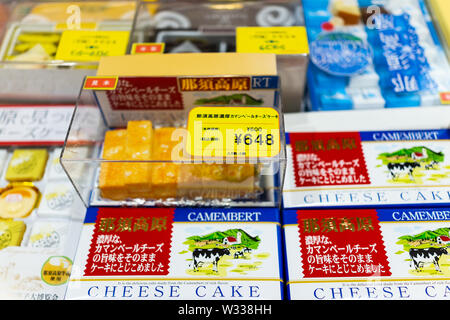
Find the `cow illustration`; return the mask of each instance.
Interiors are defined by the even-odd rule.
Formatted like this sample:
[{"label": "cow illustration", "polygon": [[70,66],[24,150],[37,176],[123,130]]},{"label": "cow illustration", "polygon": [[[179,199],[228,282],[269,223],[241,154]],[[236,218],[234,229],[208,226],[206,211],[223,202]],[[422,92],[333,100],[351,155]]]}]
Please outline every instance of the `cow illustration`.
[{"label": "cow illustration", "polygon": [[436,161],[432,161],[431,163],[427,164],[424,166],[425,170],[439,169],[438,168],[438,162]]},{"label": "cow illustration", "polygon": [[442,272],[439,265],[439,260],[442,255],[448,254],[448,249],[443,247],[439,248],[429,247],[431,248],[411,248],[409,251],[409,255],[411,259],[411,264],[416,268],[414,269],[421,272],[423,267],[425,263],[433,263],[437,272]]},{"label": "cow illustration", "polygon": [[212,263],[214,272],[218,272],[217,266],[220,259],[225,255],[230,255],[230,250],[226,248],[211,248],[207,249],[195,248],[192,255],[193,261],[193,271],[197,271],[200,264],[208,263]]},{"label": "cow illustration", "polygon": [[387,166],[389,173],[393,180],[397,180],[401,175],[405,174],[409,175],[411,181],[414,181],[413,172],[416,168],[420,167],[422,166],[418,163],[414,162],[406,162],[402,163],[388,163]]}]

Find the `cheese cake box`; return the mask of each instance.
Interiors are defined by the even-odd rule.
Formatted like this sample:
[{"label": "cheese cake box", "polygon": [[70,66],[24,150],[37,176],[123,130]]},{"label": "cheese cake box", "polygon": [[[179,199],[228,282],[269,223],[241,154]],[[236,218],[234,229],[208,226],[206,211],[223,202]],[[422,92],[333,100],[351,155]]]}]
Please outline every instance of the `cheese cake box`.
[{"label": "cheese cake box", "polygon": [[151,300],[191,299],[278,300],[283,298],[283,289],[280,242],[281,229],[278,210],[273,208],[255,209],[225,208],[148,208],[90,207],[87,212],[65,299],[95,299],[118,300],[122,299]]},{"label": "cheese cake box", "polygon": [[296,300],[421,300],[430,299],[437,300],[448,299],[450,280],[450,240],[449,236],[450,226],[450,207],[428,206],[417,208],[393,207],[388,209],[360,208],[332,208],[314,210],[310,209],[286,210],[283,214],[283,227],[285,238],[286,278],[288,299]]}]

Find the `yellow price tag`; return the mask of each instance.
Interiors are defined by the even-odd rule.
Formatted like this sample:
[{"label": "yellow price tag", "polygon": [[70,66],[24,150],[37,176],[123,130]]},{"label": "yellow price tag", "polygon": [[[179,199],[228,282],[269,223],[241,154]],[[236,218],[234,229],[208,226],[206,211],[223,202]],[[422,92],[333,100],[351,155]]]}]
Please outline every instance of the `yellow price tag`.
[{"label": "yellow price tag", "polygon": [[236,28],[236,52],[243,53],[262,53],[285,54],[309,54],[309,49],[306,30],[305,27],[299,26],[295,26],[291,27],[240,27]]},{"label": "yellow price tag", "polygon": [[56,60],[91,62],[96,62],[103,56],[116,56],[123,55],[126,53],[129,37],[129,31],[103,31],[81,30],[67,30],[62,33],[61,39],[56,54]]},{"label": "yellow price tag", "polygon": [[190,111],[188,119],[188,126],[187,153],[195,157],[212,158],[224,158],[228,157],[239,158],[270,158],[279,154],[280,150],[280,115],[276,109],[268,107],[196,107]]}]

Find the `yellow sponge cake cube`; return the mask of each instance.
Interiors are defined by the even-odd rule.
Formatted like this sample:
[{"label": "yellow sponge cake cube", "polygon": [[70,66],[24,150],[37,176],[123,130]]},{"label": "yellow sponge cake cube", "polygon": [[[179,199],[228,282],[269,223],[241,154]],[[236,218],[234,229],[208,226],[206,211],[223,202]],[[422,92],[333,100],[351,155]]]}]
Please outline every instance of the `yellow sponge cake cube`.
[{"label": "yellow sponge cake cube", "polygon": [[99,179],[99,187],[102,197],[107,199],[116,200],[118,201],[128,199],[129,195],[125,186],[123,176],[124,178],[124,164],[120,162],[106,162],[101,164],[100,174]]},{"label": "yellow sponge cake cube", "polygon": [[[100,167],[99,186],[102,197],[114,200],[125,200],[128,196],[124,181],[124,164],[121,162],[103,162]],[[111,130],[106,132],[104,141],[102,158],[106,160],[126,160],[126,154],[125,148],[126,140],[126,129],[119,129],[117,130]]]},{"label": "yellow sponge cake cube", "polygon": [[[126,154],[127,160],[140,161],[147,161],[151,160],[152,145],[153,137],[153,130],[151,121],[129,121],[127,127]],[[144,198],[148,197],[151,187],[150,183],[151,179],[151,166],[149,163],[129,162],[124,164],[125,169],[124,176],[126,187],[132,198]]]},{"label": "yellow sponge cake cube", "polygon": [[172,135],[176,128],[172,127],[165,127],[161,128],[154,129],[154,135],[152,159],[156,161],[162,161],[159,163],[152,164],[152,176],[151,180],[152,190],[152,196],[158,199],[176,197],[177,195],[178,184],[180,171],[180,164],[175,163],[171,163],[173,157],[172,153],[175,147],[180,142],[172,140]]},{"label": "yellow sponge cake cube", "polygon": [[177,196],[190,199],[197,197],[201,197],[203,193],[202,179],[202,174],[204,163],[184,163],[179,171],[178,185]]},{"label": "yellow sponge cake cube", "polygon": [[172,139],[172,135],[177,128],[171,127],[161,127],[163,128],[158,128],[154,130],[153,155],[153,160],[162,160],[171,161],[180,159],[180,154],[174,155],[173,156],[172,152],[177,150],[176,147],[180,142]]},{"label": "yellow sponge cake cube", "polygon": [[171,163],[158,163],[152,165],[152,173],[151,177],[152,189],[151,193],[153,198],[159,199],[173,198],[177,196],[178,182],[179,178],[180,166],[179,164]]},{"label": "yellow sponge cake cube", "polygon": [[110,130],[106,132],[103,145],[103,149],[102,158],[108,160],[126,160],[125,150],[125,146],[127,137],[127,133],[126,129],[117,129],[115,130]]},{"label": "yellow sponge cake cube", "polygon": [[127,160],[151,160],[151,150],[153,138],[153,130],[151,121],[143,120],[145,121],[129,121],[127,127],[126,144]]}]

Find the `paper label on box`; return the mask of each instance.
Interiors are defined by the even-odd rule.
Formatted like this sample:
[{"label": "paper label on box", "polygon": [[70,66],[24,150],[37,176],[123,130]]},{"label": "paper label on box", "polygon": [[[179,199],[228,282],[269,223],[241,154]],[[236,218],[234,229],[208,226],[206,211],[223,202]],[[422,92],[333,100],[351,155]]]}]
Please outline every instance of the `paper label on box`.
[{"label": "paper label on box", "polygon": [[450,244],[449,231],[450,212],[448,207],[394,207],[387,209],[330,209],[312,210],[308,209],[286,210],[283,215],[285,238],[288,294],[291,299],[322,300],[396,300],[447,299],[449,292],[450,258],[448,246]]},{"label": "paper label on box", "polygon": [[300,235],[300,246],[303,265],[308,266],[304,271],[304,278],[325,278],[344,277],[390,276],[390,271],[375,210],[334,210],[325,212],[320,210],[299,210],[297,219]]},{"label": "paper label on box", "polygon": [[98,276],[148,275],[167,275],[169,267],[170,242],[172,233],[173,209],[161,209],[149,212],[148,210],[137,208],[130,208],[126,210],[119,208],[99,208],[97,216],[97,221],[91,241],[89,254],[85,272],[86,276]]},{"label": "paper label on box", "polygon": [[230,157],[263,158],[276,156],[280,151],[280,122],[278,110],[271,108],[247,107],[198,107],[191,110],[188,120],[188,131],[190,138],[187,145],[187,152],[192,155],[198,157]]},{"label": "paper label on box", "polygon": [[67,283],[69,279],[72,266],[72,261],[68,257],[62,256],[50,256],[47,260],[42,266],[41,275],[43,281],[47,284],[53,286],[59,286],[63,285]]},{"label": "paper label on box", "polygon": [[103,115],[108,126],[113,127],[127,126],[124,119],[148,119],[157,123],[168,123],[185,122],[186,113],[197,106],[209,106],[220,107],[224,106],[265,107],[278,107],[278,76],[222,76],[200,77],[190,76],[192,77],[119,77],[115,90],[103,90],[99,88],[95,93]]},{"label": "paper label on box", "polygon": [[293,133],[289,135],[292,143],[293,160],[296,186],[301,187],[323,185],[351,185],[370,184],[370,182],[360,140],[359,134],[354,132],[342,132],[337,133]]},{"label": "paper label on box", "polygon": [[231,208],[114,208],[92,207],[88,209],[75,260],[66,299],[185,299],[282,299],[280,234],[279,213],[277,209],[267,208],[261,209],[247,208],[243,209]]},{"label": "paper label on box", "polygon": [[81,30],[65,30],[62,34],[55,58],[57,60],[71,61],[94,62],[99,61],[100,58],[104,56],[114,56],[123,55],[126,53],[129,37],[129,31],[103,31]]},{"label": "paper label on box", "polygon": [[439,97],[440,95],[440,98],[441,104],[445,105],[449,105],[450,103],[450,92],[440,92]]},{"label": "paper label on box", "polygon": [[450,130],[405,130],[401,131],[332,132],[287,133],[287,167],[283,195],[285,208],[307,207],[379,205],[430,203],[450,203]]},{"label": "paper label on box", "polygon": [[50,106],[46,105],[6,105],[0,107],[0,145],[12,145],[16,144],[21,145],[62,145],[64,141],[69,126],[73,111],[73,105]]},{"label": "paper label on box", "polygon": [[307,54],[309,53],[307,36],[305,27],[299,26],[294,26],[290,27],[240,27],[236,28],[236,52],[245,53],[264,53],[287,54]]},{"label": "paper label on box", "polygon": [[87,76],[84,83],[83,88],[84,89],[99,90],[113,90],[117,87],[118,77],[110,77]]},{"label": "paper label on box", "polygon": [[105,92],[112,110],[159,110],[182,109],[183,103],[181,94],[178,90],[177,78],[172,77],[150,77],[146,78],[132,77],[119,78],[116,90]]},{"label": "paper label on box", "polygon": [[317,37],[310,45],[311,49],[310,57],[313,64],[322,70],[333,75],[340,76],[352,76],[360,73],[369,66],[372,61],[372,52],[368,43],[362,39],[350,33],[336,32],[325,32]]},{"label": "paper label on box", "polygon": [[131,54],[159,54],[164,53],[165,43],[133,43],[132,45]]}]

